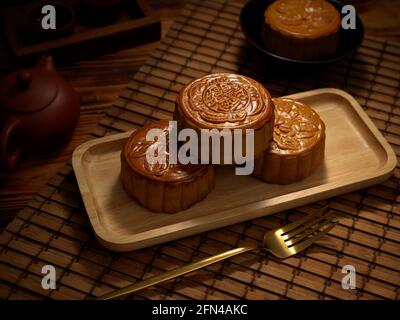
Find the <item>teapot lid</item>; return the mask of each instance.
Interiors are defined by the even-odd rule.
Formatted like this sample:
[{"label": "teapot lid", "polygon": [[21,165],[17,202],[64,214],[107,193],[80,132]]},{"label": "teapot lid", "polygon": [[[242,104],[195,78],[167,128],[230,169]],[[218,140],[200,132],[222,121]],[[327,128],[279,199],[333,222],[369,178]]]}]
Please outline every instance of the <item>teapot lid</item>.
[{"label": "teapot lid", "polygon": [[32,113],[43,109],[51,103],[57,95],[58,89],[57,83],[55,80],[53,62],[51,56],[43,56],[36,65],[30,68],[24,69],[11,73],[0,80],[0,108],[5,108],[14,113]]}]

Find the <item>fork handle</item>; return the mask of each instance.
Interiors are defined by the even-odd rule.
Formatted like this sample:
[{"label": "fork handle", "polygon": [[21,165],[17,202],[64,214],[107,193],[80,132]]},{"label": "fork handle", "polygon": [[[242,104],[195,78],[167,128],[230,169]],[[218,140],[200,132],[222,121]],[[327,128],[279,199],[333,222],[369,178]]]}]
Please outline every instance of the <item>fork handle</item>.
[{"label": "fork handle", "polygon": [[183,275],[191,272],[205,267],[239,254],[246,252],[255,250],[261,248],[256,244],[252,246],[241,247],[237,248],[215,255],[193,263],[183,266],[153,277],[144,280],[134,284],[118,290],[109,293],[102,296],[98,297],[99,300],[107,300],[123,296],[146,288]]}]

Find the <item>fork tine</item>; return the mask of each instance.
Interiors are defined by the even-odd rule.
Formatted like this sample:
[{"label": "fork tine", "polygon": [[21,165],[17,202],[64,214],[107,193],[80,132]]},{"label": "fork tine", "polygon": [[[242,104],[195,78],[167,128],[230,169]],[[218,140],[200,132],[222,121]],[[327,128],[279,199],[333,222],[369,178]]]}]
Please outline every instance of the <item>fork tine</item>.
[{"label": "fork tine", "polygon": [[286,242],[288,241],[290,242],[290,246],[292,246],[306,238],[314,233],[323,227],[332,223],[333,222],[332,219],[328,219],[320,221],[318,223],[311,226],[307,229],[306,229],[301,233],[296,234],[299,235],[285,240]]},{"label": "fork tine", "polygon": [[313,226],[320,223],[321,219],[322,220],[332,221],[331,217],[335,217],[335,214],[332,212],[330,212],[326,214],[323,214],[319,217],[313,221],[309,223],[305,223],[301,225],[301,226],[291,230],[293,231],[291,232],[287,232],[281,236],[286,237],[286,241],[292,238],[301,233],[305,230],[312,228],[315,230],[319,228],[314,228]]},{"label": "fork tine", "polygon": [[296,221],[286,225],[279,229],[282,231],[282,234],[285,234],[302,225],[313,219],[322,215],[326,213],[325,212],[323,209],[322,212],[319,212],[308,215],[305,217]]},{"label": "fork tine", "polygon": [[317,241],[328,233],[332,228],[338,224],[338,221],[335,222],[333,222],[325,229],[316,234],[312,237],[295,245],[290,249],[294,250],[294,254],[295,253],[299,252],[305,249]]}]

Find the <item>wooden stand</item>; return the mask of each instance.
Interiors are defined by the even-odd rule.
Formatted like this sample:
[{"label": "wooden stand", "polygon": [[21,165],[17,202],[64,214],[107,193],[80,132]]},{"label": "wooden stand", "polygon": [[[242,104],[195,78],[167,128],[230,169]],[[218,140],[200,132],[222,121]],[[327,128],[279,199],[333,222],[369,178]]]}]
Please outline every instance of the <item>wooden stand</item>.
[{"label": "wooden stand", "polygon": [[120,155],[121,149],[131,132],[123,133],[89,141],[78,147],[73,155],[73,167],[87,212],[97,238],[106,248],[116,251],[127,251],[134,250],[260,217],[303,205],[379,183],[387,179],[392,173],[396,164],[396,158],[394,152],[353,97],[341,90],[327,88],[300,93],[289,96],[310,106],[318,113],[326,125],[327,131],[325,161],[310,177],[296,183],[285,185],[268,184],[251,176],[235,176],[233,166],[215,166],[216,173],[216,186],[204,200],[185,210],[174,214],[152,212],[141,206],[124,192],[120,179]]},{"label": "wooden stand", "polygon": [[128,13],[125,8],[120,18],[115,22],[105,25],[87,25],[82,23],[82,19],[79,19],[79,1],[70,0],[63,2],[72,6],[77,16],[74,31],[72,34],[52,40],[44,41],[33,41],[27,37],[26,14],[32,5],[24,5],[11,7],[5,10],[2,16],[4,23],[4,33],[16,58],[24,58],[36,56],[44,52],[47,52],[55,56],[60,60],[72,60],[86,58],[99,54],[103,54],[148,42],[151,42],[160,39],[161,31],[161,25],[159,15],[141,1],[137,1],[134,15]]}]

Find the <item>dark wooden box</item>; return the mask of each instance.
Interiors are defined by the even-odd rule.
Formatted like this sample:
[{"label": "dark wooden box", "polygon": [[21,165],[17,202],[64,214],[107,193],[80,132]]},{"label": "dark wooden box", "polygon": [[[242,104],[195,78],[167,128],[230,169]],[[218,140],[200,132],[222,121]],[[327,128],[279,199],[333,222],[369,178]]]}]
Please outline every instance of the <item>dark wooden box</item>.
[{"label": "dark wooden box", "polygon": [[[144,43],[159,40],[161,33],[161,25],[159,15],[148,6],[144,1],[138,0],[137,1],[127,0],[124,5],[122,14],[118,20],[106,25],[84,24],[79,18],[79,0],[65,0],[63,1],[37,1],[33,3],[14,6],[3,9],[2,14],[4,33],[16,58],[24,58],[36,56],[44,52],[52,54],[62,60],[89,58],[91,56],[106,53]],[[68,4],[73,8],[76,15],[76,20],[74,32],[69,35],[50,40],[32,40],[29,36],[26,25],[26,17],[27,13],[30,8],[39,4],[50,4],[53,2]]]}]

